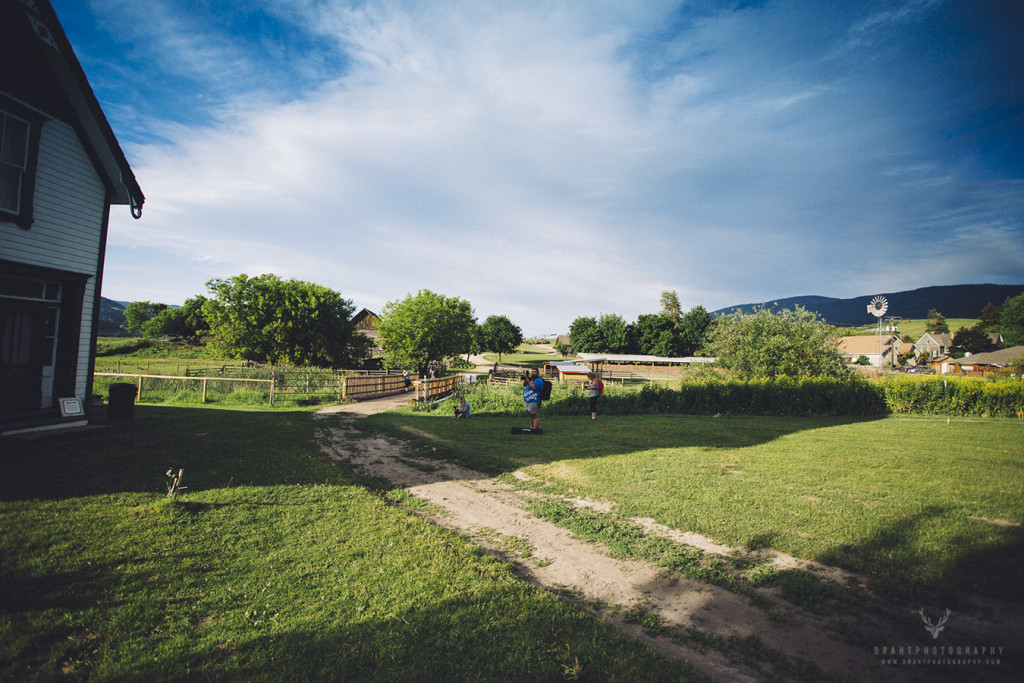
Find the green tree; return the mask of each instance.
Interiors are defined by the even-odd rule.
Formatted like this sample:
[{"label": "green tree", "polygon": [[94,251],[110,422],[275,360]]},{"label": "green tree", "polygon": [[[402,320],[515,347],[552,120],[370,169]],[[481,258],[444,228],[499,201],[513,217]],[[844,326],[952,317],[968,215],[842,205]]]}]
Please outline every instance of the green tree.
[{"label": "green tree", "polygon": [[463,353],[472,348],[476,331],[478,327],[469,302],[457,297],[449,297],[426,290],[420,290],[414,298],[410,293],[402,300],[387,303],[376,323],[386,363],[392,368],[414,368],[420,372],[447,359]]},{"label": "green tree", "polygon": [[617,314],[602,314],[598,320],[597,325],[601,338],[601,347],[599,353],[621,354],[627,352],[628,346],[627,326],[625,320]]},{"label": "green tree", "polygon": [[714,317],[702,306],[696,306],[681,318],[679,328],[679,340],[676,346],[676,354],[682,356],[695,356],[704,348],[709,333],[715,321]]},{"label": "green tree", "polygon": [[211,297],[201,305],[202,314],[209,323],[212,335],[217,338],[215,345],[232,357],[259,362],[284,363],[302,366],[341,367],[350,361],[350,344],[359,340],[351,320],[354,309],[351,302],[329,288],[297,280],[283,280],[270,273],[251,278],[244,273],[231,278],[210,280],[207,284]]},{"label": "green tree", "polygon": [[969,328],[961,327],[953,336],[951,347],[951,351],[956,354],[971,353],[979,353],[994,350],[995,345],[979,324]]},{"label": "green tree", "polygon": [[480,325],[481,337],[481,345],[482,349],[498,353],[500,362],[502,354],[513,352],[523,341],[523,335],[520,327],[511,322],[509,318],[503,315],[491,315]]},{"label": "green tree", "polygon": [[201,309],[206,301],[206,297],[200,295],[189,299],[181,307],[175,308],[168,307],[153,318],[143,324],[143,332],[148,336],[168,336],[187,340],[193,343],[197,343],[201,337],[209,333],[209,326]]},{"label": "green tree", "polygon": [[664,356],[675,356],[675,336],[672,322],[662,314],[640,314],[635,322],[628,326],[629,352],[638,354]]},{"label": "green tree", "polygon": [[125,309],[124,314],[124,321],[121,327],[130,334],[135,335],[145,334],[146,332],[144,328],[145,324],[168,308],[166,304],[158,303],[152,303],[149,301],[136,301],[128,304]]},{"label": "green tree", "polygon": [[677,328],[681,325],[682,311],[678,296],[675,290],[662,292],[660,300],[661,308],[661,315],[671,322],[673,328]]},{"label": "green tree", "polygon": [[945,317],[935,309],[930,309],[927,314],[926,331],[939,334],[948,334],[950,331]]},{"label": "green tree", "polygon": [[837,349],[838,337],[833,327],[802,307],[796,306],[793,310],[785,309],[775,312],[762,307],[749,314],[738,311],[718,318],[708,338],[708,351],[717,357],[717,363],[742,379],[783,376],[798,377],[816,376],[833,377],[844,377],[848,372]]},{"label": "green tree", "polygon": [[982,308],[979,317],[979,325],[982,330],[997,330],[999,326],[1001,314],[1001,308],[995,304],[989,303]]},{"label": "green tree", "polygon": [[603,341],[596,319],[592,317],[577,317],[570,326],[570,337],[572,350],[576,353],[603,353]]},{"label": "green tree", "polygon": [[1005,345],[1009,347],[1020,345],[1024,345],[1024,293],[1010,298],[1003,303],[1000,319],[1000,331],[1003,336]]}]

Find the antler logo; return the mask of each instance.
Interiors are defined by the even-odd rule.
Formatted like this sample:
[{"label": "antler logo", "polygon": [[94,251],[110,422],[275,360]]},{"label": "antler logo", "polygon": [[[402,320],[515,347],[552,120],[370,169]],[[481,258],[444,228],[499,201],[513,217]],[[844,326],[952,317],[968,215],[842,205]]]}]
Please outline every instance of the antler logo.
[{"label": "antler logo", "polygon": [[951,610],[947,608],[945,614],[939,619],[938,623],[933,624],[930,619],[925,613],[922,607],[919,612],[925,625],[925,629],[930,633],[933,639],[937,639],[939,634],[945,627],[945,625],[951,613]]}]

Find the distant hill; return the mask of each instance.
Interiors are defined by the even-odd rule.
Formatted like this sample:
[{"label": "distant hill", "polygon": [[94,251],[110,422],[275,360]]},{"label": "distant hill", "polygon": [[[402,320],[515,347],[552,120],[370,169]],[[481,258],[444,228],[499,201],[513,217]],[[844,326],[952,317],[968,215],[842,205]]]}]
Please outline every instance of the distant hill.
[{"label": "distant hill", "polygon": [[116,336],[128,336],[121,326],[124,321],[124,312],[128,302],[120,302],[101,297],[100,308],[100,316],[98,328],[98,335],[107,337]]},{"label": "distant hill", "polygon": [[967,285],[935,286],[900,292],[880,292],[848,299],[842,299],[811,295],[786,298],[755,304],[747,304],[720,309],[712,312],[716,316],[739,310],[748,313],[760,306],[773,310],[790,309],[797,305],[816,313],[830,324],[859,326],[870,323],[874,318],[867,313],[867,306],[876,295],[884,296],[889,304],[887,314],[907,319],[921,319],[926,317],[929,310],[934,309],[947,318],[977,318],[985,305],[991,303],[1001,306],[1007,299],[1024,292],[1024,285],[1002,285],[981,284]]}]

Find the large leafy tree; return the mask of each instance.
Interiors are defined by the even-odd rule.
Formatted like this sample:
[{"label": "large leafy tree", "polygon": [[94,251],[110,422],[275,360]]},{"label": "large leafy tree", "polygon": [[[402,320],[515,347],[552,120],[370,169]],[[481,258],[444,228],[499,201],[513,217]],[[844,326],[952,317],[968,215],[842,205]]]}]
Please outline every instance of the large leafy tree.
[{"label": "large leafy tree", "polygon": [[667,357],[671,357],[676,355],[675,343],[677,339],[672,321],[668,318],[661,314],[640,314],[635,322],[628,327],[628,331],[630,340],[629,351],[640,354]]},{"label": "large leafy tree", "polygon": [[720,317],[709,335],[708,350],[718,358],[718,363],[743,379],[783,376],[797,377],[816,376],[840,377],[848,372],[837,349],[838,338],[833,327],[818,318],[816,314],[797,306],[793,310],[785,309],[775,312],[762,307],[749,314],[739,311]]},{"label": "large leafy tree", "polygon": [[962,327],[953,335],[951,350],[956,353],[979,353],[995,350],[995,345],[980,324],[970,328]]},{"label": "large leafy tree", "polygon": [[160,303],[153,303],[149,301],[136,301],[130,303],[125,307],[122,328],[130,334],[136,335],[146,333],[144,325],[168,308],[166,304]]},{"label": "large leafy tree", "polygon": [[181,338],[193,342],[198,342],[201,337],[209,332],[209,326],[201,309],[206,301],[206,297],[200,295],[186,300],[183,306],[176,308],[168,307],[142,325],[142,329],[146,336],[165,336]]},{"label": "large leafy tree", "polygon": [[476,332],[478,327],[469,302],[457,297],[450,297],[427,290],[420,290],[415,297],[410,294],[402,300],[387,303],[377,321],[377,328],[387,364],[392,367],[413,368],[422,371],[428,367],[465,352],[473,346]]},{"label": "large leafy tree", "polygon": [[999,326],[1000,331],[1003,336],[1006,346],[1024,345],[1024,293],[1014,297],[1008,298],[1003,305],[1000,317]]},{"label": "large leafy tree", "polygon": [[570,324],[570,334],[571,346],[574,353],[600,353],[604,352],[602,335],[596,319],[592,317],[578,317]]},{"label": "large leafy tree", "polygon": [[678,341],[676,345],[676,353],[683,356],[693,356],[699,353],[705,345],[708,336],[715,321],[713,316],[702,306],[696,306],[687,313],[681,319],[678,331]]},{"label": "large leafy tree", "polygon": [[285,363],[303,366],[342,367],[349,359],[350,343],[358,339],[351,318],[354,309],[352,303],[333,290],[316,284],[295,280],[283,280],[275,275],[267,274],[250,278],[244,273],[231,278],[210,280],[207,284],[211,297],[202,304],[202,312],[209,325],[217,346],[233,357],[260,362]]},{"label": "large leafy tree", "polygon": [[520,327],[511,322],[509,318],[503,315],[491,315],[480,325],[481,348],[498,353],[500,362],[502,354],[512,353],[523,341],[523,335]]},{"label": "large leafy tree", "polygon": [[601,338],[601,346],[600,353],[620,354],[628,351],[627,325],[624,319],[616,314],[601,314],[597,324]]}]

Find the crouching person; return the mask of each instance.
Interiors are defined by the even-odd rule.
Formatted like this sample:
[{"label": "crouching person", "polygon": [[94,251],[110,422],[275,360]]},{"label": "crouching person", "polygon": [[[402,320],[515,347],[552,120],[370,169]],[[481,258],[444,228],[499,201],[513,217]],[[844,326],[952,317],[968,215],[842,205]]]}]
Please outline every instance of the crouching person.
[{"label": "crouching person", "polygon": [[455,417],[460,419],[465,418],[469,418],[471,414],[470,404],[466,401],[465,397],[459,397],[458,404],[454,408],[454,413]]}]

